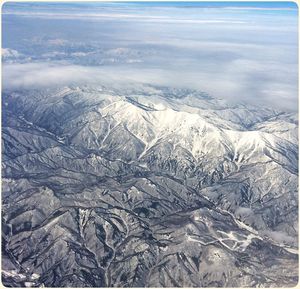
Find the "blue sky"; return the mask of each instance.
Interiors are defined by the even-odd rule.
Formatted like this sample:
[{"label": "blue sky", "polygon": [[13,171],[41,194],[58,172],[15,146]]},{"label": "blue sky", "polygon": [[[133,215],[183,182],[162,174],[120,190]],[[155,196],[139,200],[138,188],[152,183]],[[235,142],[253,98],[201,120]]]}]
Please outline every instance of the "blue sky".
[{"label": "blue sky", "polygon": [[196,3],[192,2],[129,3],[125,2],[93,3],[84,2],[80,3],[11,3],[7,2],[2,9],[2,32],[3,82],[5,89],[15,89],[56,85],[99,83],[120,83],[124,85],[137,82],[195,88],[207,92],[216,97],[234,101],[239,100],[263,105],[295,110],[298,93],[297,81],[298,75],[298,25],[297,7],[294,2],[211,2]]},{"label": "blue sky", "polygon": [[19,6],[27,6],[29,5],[42,6],[46,5],[57,6],[58,3],[61,5],[84,6],[101,6],[116,5],[120,6],[125,5],[131,5],[154,6],[165,6],[170,7],[174,6],[189,7],[249,7],[282,8],[288,7],[289,8],[297,8],[296,2],[290,1],[242,1],[239,2],[235,1],[220,1],[222,2],[214,1],[203,1],[205,2],[197,1],[164,1],[157,1],[153,2],[149,1],[128,1],[130,2],[123,1],[117,2],[119,1],[109,2],[110,1],[102,2],[91,2],[87,1],[81,2],[67,2],[59,1],[61,2],[37,2],[33,4],[30,3],[6,2],[5,6],[10,6],[14,5]]},{"label": "blue sky", "polygon": [[[281,1],[275,2],[265,1],[267,2],[259,1],[254,2],[248,1],[239,2],[233,1],[225,1],[219,2],[215,1],[215,2],[211,1],[199,2],[192,1],[190,2],[188,1],[168,2],[159,1],[155,2],[151,2],[147,1],[143,2],[137,2],[134,1],[130,2],[124,2],[127,4],[137,5],[156,6],[170,6],[197,7],[251,7],[280,8],[285,7],[292,8],[296,8],[297,10],[297,6],[295,2]],[[118,3],[125,3],[123,2],[115,2]]]}]

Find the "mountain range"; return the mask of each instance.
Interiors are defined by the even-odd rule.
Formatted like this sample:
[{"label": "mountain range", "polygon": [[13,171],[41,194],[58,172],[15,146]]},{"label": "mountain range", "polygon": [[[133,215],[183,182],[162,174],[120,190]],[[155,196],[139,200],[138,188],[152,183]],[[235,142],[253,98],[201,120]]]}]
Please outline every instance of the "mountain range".
[{"label": "mountain range", "polygon": [[197,90],[140,84],[123,87],[113,85],[72,86],[43,89],[4,91],[2,98],[2,283],[8,287],[256,287],[277,287],[296,286],[298,279],[298,113],[240,103],[235,103],[216,98]]}]

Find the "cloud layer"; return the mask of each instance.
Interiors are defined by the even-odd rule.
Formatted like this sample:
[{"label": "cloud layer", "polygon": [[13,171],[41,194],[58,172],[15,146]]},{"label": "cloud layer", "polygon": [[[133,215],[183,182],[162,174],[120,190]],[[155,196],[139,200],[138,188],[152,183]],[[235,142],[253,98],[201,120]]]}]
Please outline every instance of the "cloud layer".
[{"label": "cloud layer", "polygon": [[[237,7],[206,8],[176,7],[147,7],[143,9],[134,4],[107,5],[91,7],[87,6],[82,10],[75,6],[65,7],[42,4],[31,9],[21,8],[15,5],[5,7],[3,14],[3,44],[4,50],[3,83],[4,89],[15,89],[58,85],[100,83],[104,82],[125,84],[135,82],[160,84],[174,86],[197,88],[219,98],[224,98],[234,101],[243,101],[288,109],[296,109],[298,92],[297,81],[298,77],[297,54],[297,15],[294,8],[286,7],[282,9],[277,7]],[[9,58],[5,57],[7,51],[15,51]]]}]

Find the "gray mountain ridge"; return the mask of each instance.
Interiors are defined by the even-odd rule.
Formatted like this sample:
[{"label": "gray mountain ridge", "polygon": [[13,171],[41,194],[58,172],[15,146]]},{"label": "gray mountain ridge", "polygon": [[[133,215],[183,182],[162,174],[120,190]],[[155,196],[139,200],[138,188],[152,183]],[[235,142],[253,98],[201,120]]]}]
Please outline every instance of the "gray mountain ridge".
[{"label": "gray mountain ridge", "polygon": [[7,287],[265,287],[295,286],[298,281],[298,115],[294,113],[245,104],[232,104],[199,91],[150,85],[133,85],[126,88],[99,85],[32,90],[4,91],[2,101],[2,281]]}]

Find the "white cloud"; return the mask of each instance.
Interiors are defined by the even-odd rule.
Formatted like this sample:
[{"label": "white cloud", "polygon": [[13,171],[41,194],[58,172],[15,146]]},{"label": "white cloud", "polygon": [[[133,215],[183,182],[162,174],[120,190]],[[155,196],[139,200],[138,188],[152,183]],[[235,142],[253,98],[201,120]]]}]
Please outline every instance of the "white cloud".
[{"label": "white cloud", "polygon": [[[274,106],[284,109],[296,109],[297,96],[296,89],[293,84],[286,83],[284,84],[276,83],[276,80],[263,81],[259,79],[255,82],[250,73],[264,68],[257,63],[250,63],[239,61],[236,65],[226,70],[222,69],[219,73],[203,71],[194,67],[188,71],[182,70],[151,68],[128,67],[125,65],[94,67],[75,65],[68,65],[44,63],[10,64],[3,65],[3,87],[6,89],[25,89],[44,87],[65,85],[104,84],[125,85],[135,83],[145,83],[163,85],[178,87],[186,87],[193,88],[205,91],[218,98],[223,98],[233,101],[244,101],[256,104],[261,104],[268,105],[271,101]],[[277,76],[279,78],[284,77],[284,73],[288,73],[288,69]],[[270,69],[276,71],[277,67],[269,68]]]},{"label": "white cloud", "polygon": [[2,48],[1,53],[3,58],[17,58],[21,56],[23,55],[16,50],[8,48]]},{"label": "white cloud", "polygon": [[46,42],[48,42],[48,44],[53,45],[62,46],[69,43],[68,42],[68,41],[64,39],[57,38],[55,39],[50,39]]},{"label": "white cloud", "polygon": [[81,52],[74,52],[69,55],[73,56],[78,57],[83,57],[88,55],[91,53]]},{"label": "white cloud", "polygon": [[[168,7],[158,8],[152,7],[142,10],[137,9],[134,5],[120,7],[116,5],[99,9],[91,6],[82,10],[55,6],[28,10],[8,9],[4,13],[14,13],[18,21],[14,23],[20,34],[13,39],[18,43],[10,47],[21,47],[36,63],[5,65],[3,72],[4,87],[9,88],[42,86],[75,83],[84,84],[114,80],[114,83],[138,82],[195,88],[209,93],[215,97],[267,105],[287,109],[297,109],[298,86],[298,70],[297,17],[293,11],[280,9],[259,9],[248,7],[242,11],[231,7],[207,9],[203,8],[191,9]],[[17,14],[37,15],[44,19],[21,17]],[[9,35],[11,26],[4,26],[4,31]],[[48,25],[39,25],[41,21]],[[46,56],[49,63],[44,63]],[[28,27],[35,27],[31,31]]]},{"label": "white cloud", "polygon": [[45,53],[41,55],[42,57],[51,58],[61,56],[59,57],[64,56],[68,55],[64,52],[57,51],[53,51],[51,52]]}]

